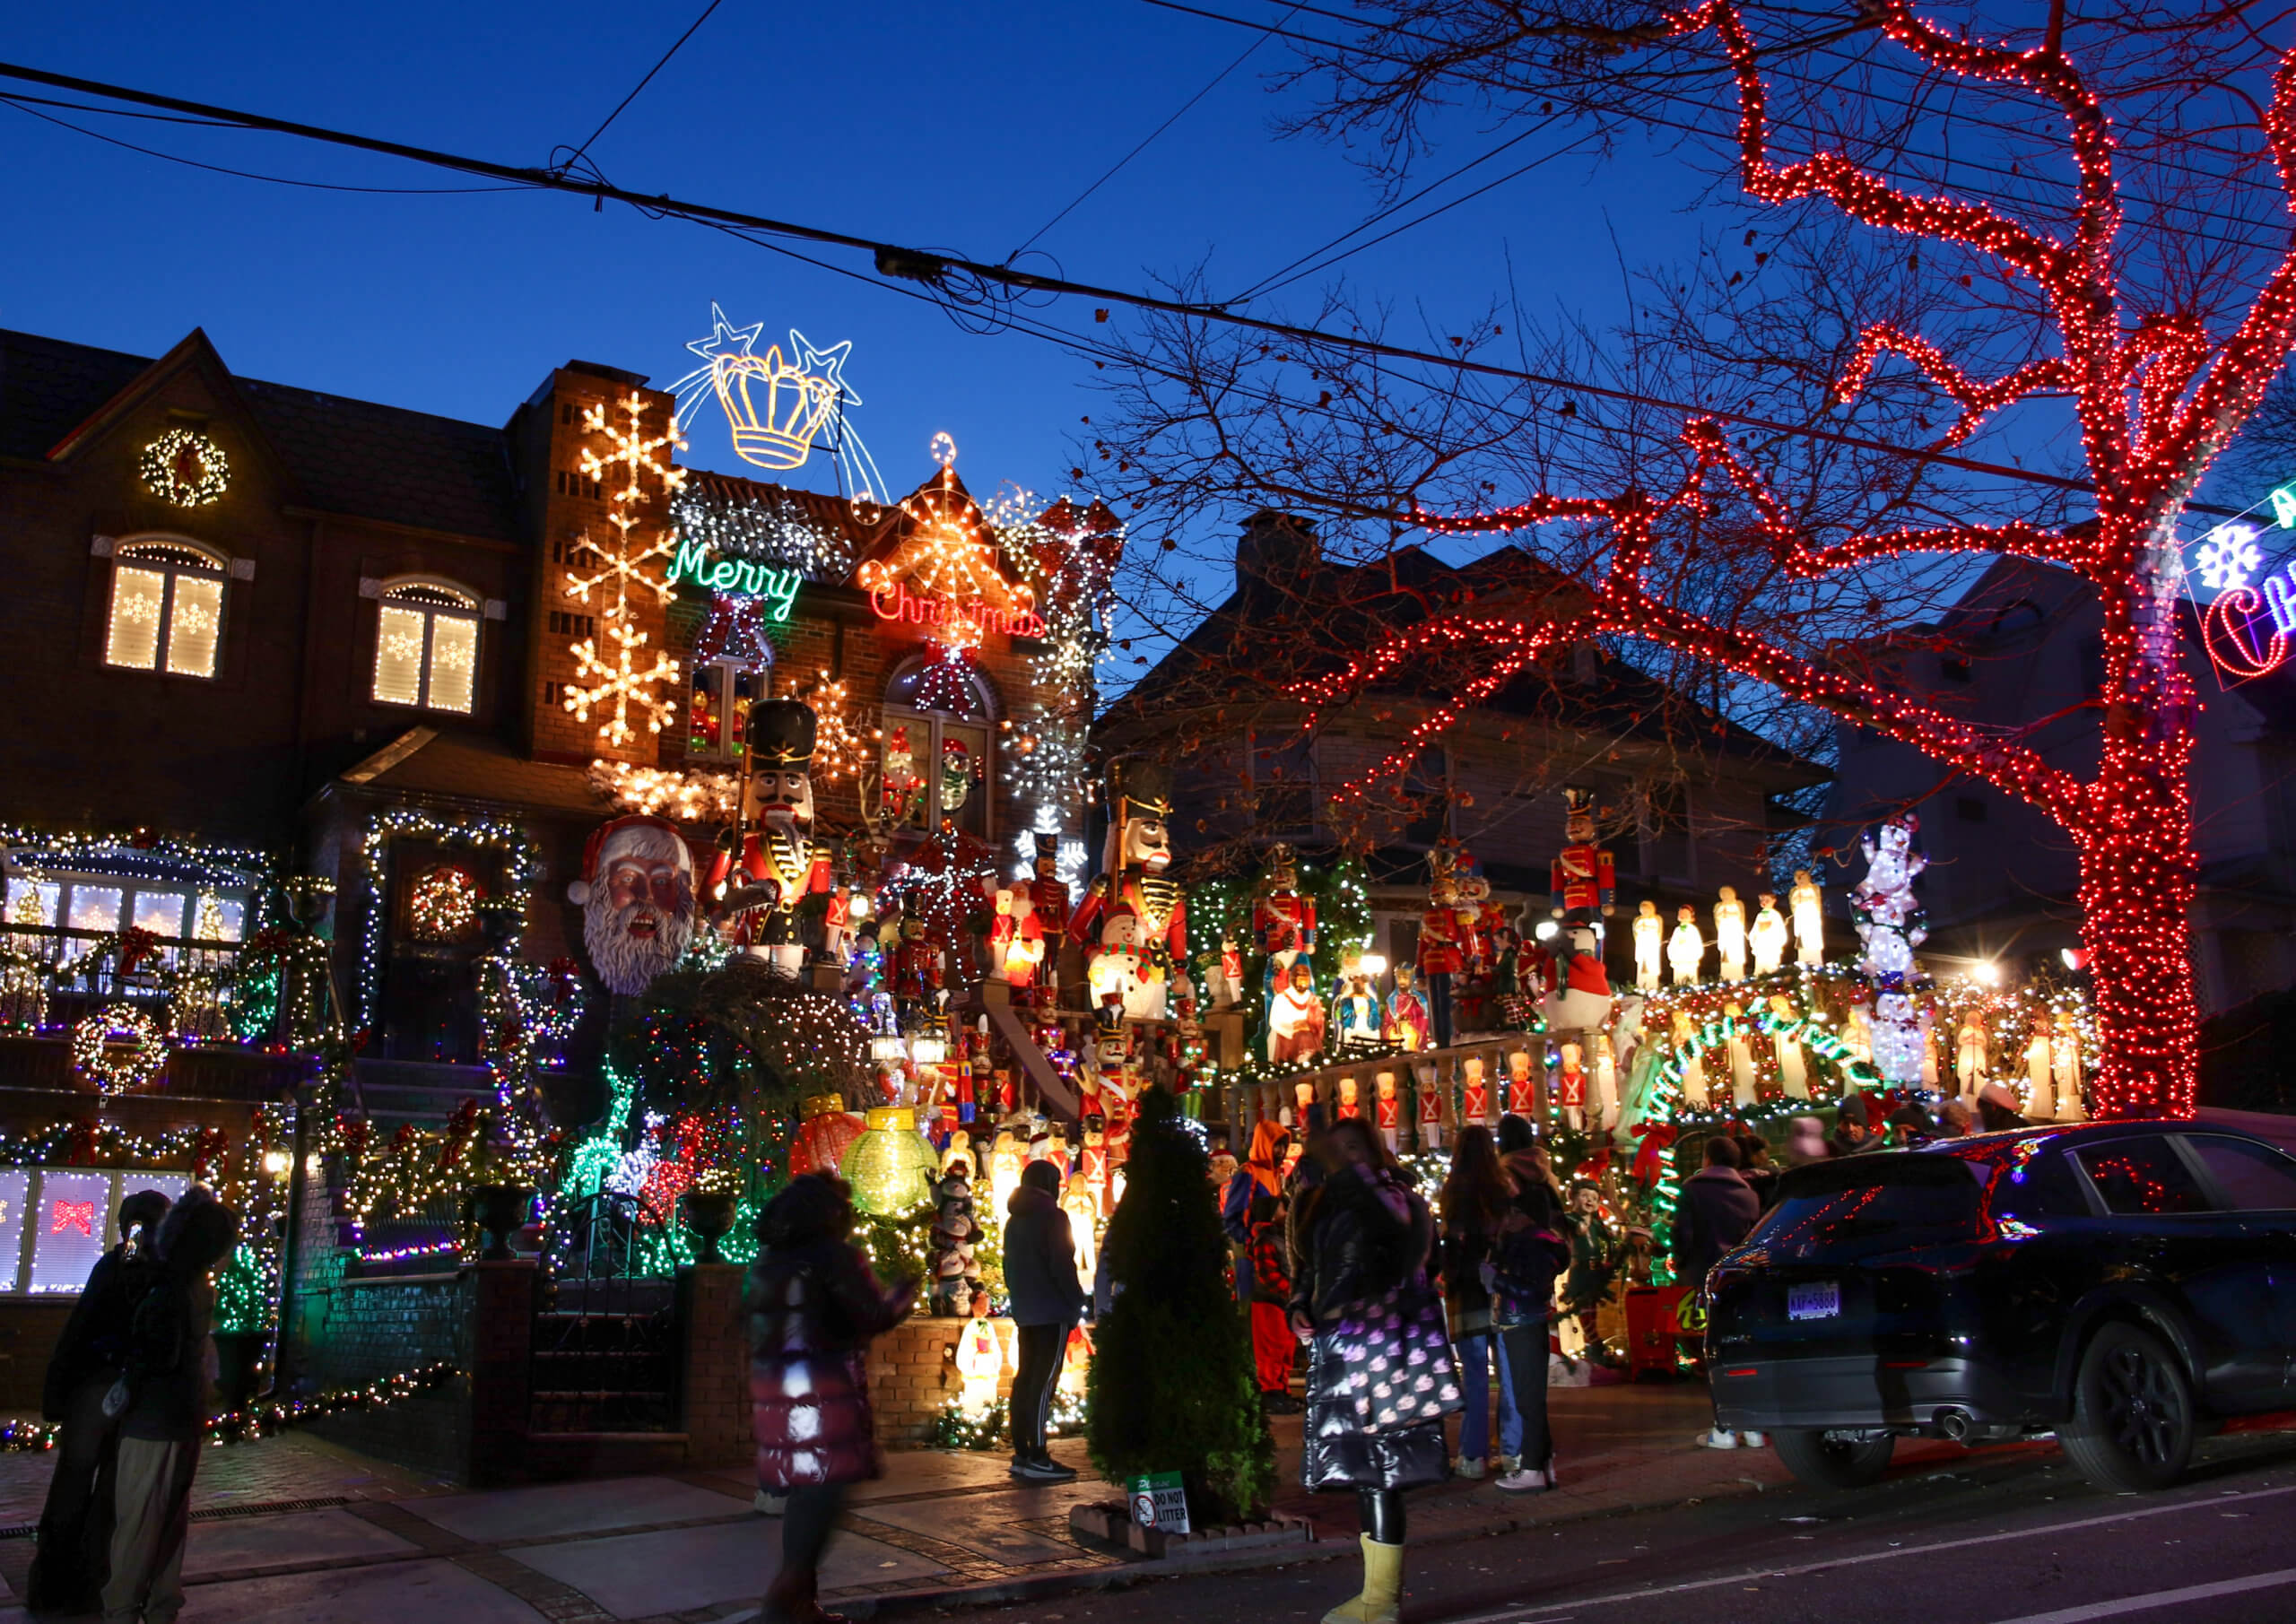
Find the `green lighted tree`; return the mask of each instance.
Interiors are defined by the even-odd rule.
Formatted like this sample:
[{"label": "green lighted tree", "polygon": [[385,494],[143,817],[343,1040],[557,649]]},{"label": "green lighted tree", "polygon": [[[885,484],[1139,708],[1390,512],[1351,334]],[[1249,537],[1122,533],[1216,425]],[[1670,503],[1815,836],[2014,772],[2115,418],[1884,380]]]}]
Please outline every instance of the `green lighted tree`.
[{"label": "green lighted tree", "polygon": [[1115,1483],[1141,1473],[1179,1472],[1194,1520],[1205,1526],[1262,1515],[1274,1489],[1274,1445],[1260,1410],[1248,1338],[1222,1275],[1226,1247],[1209,1179],[1206,1152],[1183,1125],[1170,1094],[1152,1089],[1144,1093],[1126,1172],[1126,1187],[1103,1239],[1109,1275],[1121,1291],[1097,1331],[1088,1389],[1088,1446],[1095,1470]]}]

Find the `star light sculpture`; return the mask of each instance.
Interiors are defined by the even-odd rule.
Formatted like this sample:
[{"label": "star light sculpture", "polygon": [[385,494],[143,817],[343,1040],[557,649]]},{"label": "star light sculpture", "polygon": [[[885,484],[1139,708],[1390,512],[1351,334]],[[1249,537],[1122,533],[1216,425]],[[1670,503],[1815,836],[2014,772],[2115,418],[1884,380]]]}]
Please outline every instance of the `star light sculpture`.
[{"label": "star light sculpture", "polygon": [[2213,591],[2236,590],[2248,586],[2263,562],[2252,527],[2230,523],[2212,531],[2203,539],[2195,559],[2204,585]]}]

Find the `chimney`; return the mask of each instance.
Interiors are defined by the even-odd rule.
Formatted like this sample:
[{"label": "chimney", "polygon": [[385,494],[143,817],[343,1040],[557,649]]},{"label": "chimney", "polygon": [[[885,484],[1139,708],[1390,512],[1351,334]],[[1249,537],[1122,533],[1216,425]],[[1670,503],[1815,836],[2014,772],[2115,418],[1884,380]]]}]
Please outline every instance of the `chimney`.
[{"label": "chimney", "polygon": [[1248,586],[1256,579],[1275,578],[1296,583],[1313,571],[1321,562],[1321,551],[1312,520],[1268,508],[1254,513],[1243,525],[1235,556],[1239,587]]}]

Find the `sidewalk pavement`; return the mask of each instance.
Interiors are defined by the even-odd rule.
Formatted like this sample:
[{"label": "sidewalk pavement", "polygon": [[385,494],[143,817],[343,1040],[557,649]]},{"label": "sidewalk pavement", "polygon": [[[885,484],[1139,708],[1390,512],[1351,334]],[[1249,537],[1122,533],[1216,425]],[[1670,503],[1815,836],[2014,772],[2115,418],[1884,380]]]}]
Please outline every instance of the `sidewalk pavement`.
[{"label": "sidewalk pavement", "polygon": [[[393,1624],[413,1618],[455,1618],[458,1624],[712,1624],[750,1619],[778,1560],[779,1524],[751,1510],[752,1483],[740,1468],[474,1492],[459,1491],[294,1432],[203,1455],[187,1563],[187,1624]],[[1018,1488],[1007,1479],[1004,1455],[920,1451],[891,1454],[885,1478],[857,1488],[823,1570],[823,1602],[859,1618],[890,1609],[1003,1601],[1133,1582],[1176,1569],[1070,1533],[1066,1514],[1074,1502],[1118,1498],[1091,1474],[1080,1440],[1065,1440],[1054,1452],[1084,1473],[1072,1485]],[[1511,1498],[1484,1483],[1449,1482],[1412,1495],[1413,1544],[1483,1536],[1611,1513],[1761,1492],[1790,1481],[1770,1450],[1706,1451],[1692,1441],[1710,1418],[1702,1385],[1670,1384],[1552,1390],[1561,1488],[1548,1494]],[[1353,1496],[1309,1496],[1298,1489],[1300,1420],[1277,1420],[1283,1508],[1312,1519],[1318,1541],[1189,1561],[1188,1573],[1354,1555]],[[0,1624],[28,1619],[18,1605],[52,1455],[0,1455],[0,1502],[15,1525],[0,1529]],[[1908,1446],[1901,1460],[1958,1459],[1964,1452],[1946,1445]]]}]

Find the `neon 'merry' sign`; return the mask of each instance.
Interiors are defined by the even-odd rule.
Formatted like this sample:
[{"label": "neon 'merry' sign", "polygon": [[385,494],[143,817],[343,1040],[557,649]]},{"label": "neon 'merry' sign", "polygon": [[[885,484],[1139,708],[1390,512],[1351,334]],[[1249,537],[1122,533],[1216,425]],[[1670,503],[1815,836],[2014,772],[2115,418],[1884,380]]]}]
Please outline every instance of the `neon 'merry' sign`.
[{"label": "neon 'merry' sign", "polygon": [[734,559],[713,558],[708,546],[682,537],[666,577],[669,583],[688,580],[719,595],[753,598],[770,610],[770,619],[776,622],[786,622],[803,578],[800,569]]}]

